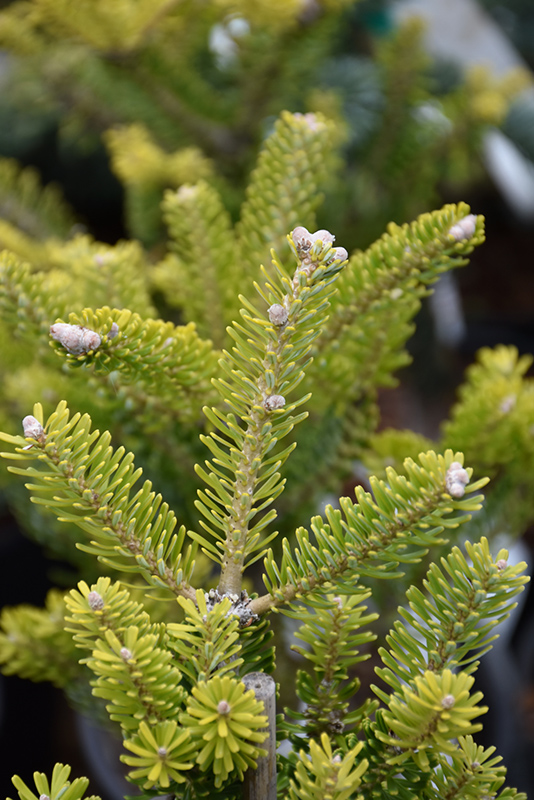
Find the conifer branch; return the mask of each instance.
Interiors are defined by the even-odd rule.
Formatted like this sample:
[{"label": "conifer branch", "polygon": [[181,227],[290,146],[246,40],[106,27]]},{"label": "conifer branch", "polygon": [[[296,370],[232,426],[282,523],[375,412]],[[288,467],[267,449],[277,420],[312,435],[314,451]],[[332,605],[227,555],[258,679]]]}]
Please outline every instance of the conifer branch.
[{"label": "conifer branch", "polygon": [[80,677],[81,670],[76,662],[71,636],[64,628],[64,620],[65,606],[62,593],[57,590],[51,590],[47,596],[44,609],[26,605],[3,608],[0,618],[0,661],[3,673],[9,675],[16,674],[21,677],[37,681],[49,681],[59,687],[66,688]]},{"label": "conifer branch", "polygon": [[443,428],[443,436],[439,446],[454,446],[455,442],[462,441],[462,448],[470,462],[494,480],[493,486],[482,511],[473,522],[480,534],[496,533],[504,527],[512,534],[521,534],[530,523],[534,498],[533,485],[531,477],[534,466],[534,451],[532,433],[534,422],[534,381],[529,372],[533,360],[531,355],[519,355],[517,348],[500,345],[493,349],[483,347],[477,354],[476,362],[468,368],[465,382],[459,387],[459,398]]},{"label": "conifer branch", "polygon": [[[506,775],[506,769],[502,763],[502,757],[494,755],[496,747],[485,748],[476,744],[472,736],[459,736],[457,749],[448,760],[442,759],[432,778],[433,790],[429,800],[467,800],[471,797],[495,796],[504,782]],[[499,800],[528,800],[524,793],[517,793],[515,789],[504,789],[498,796]]]},{"label": "conifer branch", "polygon": [[[409,287],[411,297],[420,297],[427,293],[425,287],[435,282],[441,273],[467,264],[466,255],[484,241],[484,217],[471,215],[469,206],[464,203],[444,206],[441,210],[423,214],[410,224],[398,225],[390,223],[385,234],[365,251],[354,254],[349,261],[349,265],[340,280],[328,327],[323,331],[314,349],[319,352],[338,338],[346,326],[357,320],[361,323],[362,316],[378,312],[391,301],[401,299]],[[464,232],[455,229],[464,219],[470,223]]]},{"label": "conifer branch", "polygon": [[300,224],[310,228],[314,225],[314,212],[320,201],[319,191],[327,175],[328,164],[336,134],[334,125],[321,114],[292,114],[284,111],[277,122],[273,133],[266,141],[247,189],[247,195],[236,230],[240,251],[240,261],[255,270],[258,263],[267,263],[270,248],[274,249],[284,262],[288,252],[285,243],[287,231]]},{"label": "conifer branch", "polygon": [[65,617],[65,629],[69,632],[77,648],[92,651],[96,640],[104,637],[108,630],[122,636],[129,627],[135,626],[141,635],[155,632],[158,628],[152,622],[142,604],[133,600],[128,590],[123,587],[119,581],[112,583],[110,577],[101,577],[90,588],[85,581],[78,582],[78,588],[70,591],[65,597],[65,602],[68,613]]},{"label": "conifer branch", "polygon": [[[505,465],[514,472],[515,479],[529,469],[532,462],[531,429],[534,419],[533,379],[527,375],[534,358],[530,355],[520,355],[516,347],[500,345],[494,349],[483,348],[478,352],[476,362],[468,368],[465,382],[460,388],[458,401],[452,409],[450,418],[444,426],[443,442],[447,443],[462,440],[464,449],[485,470],[500,471]],[[511,446],[511,441],[518,441],[516,454]]]},{"label": "conifer branch", "polygon": [[[427,670],[438,673],[445,669],[460,670],[470,675],[477,667],[481,656],[489,650],[496,635],[491,635],[494,627],[507,618],[516,604],[513,600],[523,589],[529,578],[521,574],[527,568],[525,563],[507,566],[508,551],[501,550],[494,560],[491,556],[487,539],[483,537],[479,544],[465,543],[469,563],[458,547],[454,547],[448,557],[441,559],[443,570],[435,563],[430,566],[424,585],[428,593],[427,597],[414,585],[406,593],[410,607],[398,609],[404,621],[398,621],[386,640],[390,649],[380,648],[379,653],[386,668],[377,668],[377,674],[397,692],[402,692],[402,687]],[[387,703],[387,695],[375,686],[376,694]]]},{"label": "conifer branch", "polygon": [[172,412],[196,417],[200,397],[209,392],[209,379],[215,370],[215,356],[210,343],[199,338],[192,323],[185,326],[175,326],[171,323],[158,320],[144,319],[127,309],[121,310],[104,307],[95,311],[86,308],[81,315],[70,313],[68,323],[57,322],[50,327],[51,343],[56,353],[74,367],[89,367],[94,374],[106,377],[116,370],[125,384],[134,383],[142,394],[154,393],[157,385],[157,403]]},{"label": "conifer branch", "polygon": [[[119,242],[113,247],[97,241],[86,235],[79,235],[65,242],[47,241],[46,265],[51,267],[56,275],[60,274],[62,282],[69,282],[67,310],[80,313],[87,307],[98,308],[103,306],[120,309],[127,309],[145,318],[154,316],[156,312],[149,295],[147,274],[148,268],[147,257],[137,241]],[[50,322],[55,321],[52,316]]]},{"label": "conifer branch", "polygon": [[46,246],[37,242],[33,239],[5,220],[0,219],[0,252],[4,249],[33,264],[42,262],[46,257]]},{"label": "conifer branch", "polygon": [[351,797],[362,797],[358,791],[369,764],[366,759],[359,759],[356,763],[356,758],[362,750],[363,745],[360,741],[351,749],[342,755],[338,754],[334,755],[331,742],[327,734],[323,733],[320,738],[320,743],[314,740],[310,741],[310,754],[301,749],[295,772],[295,779],[290,781],[288,800],[321,800],[329,796],[341,800],[347,800]]},{"label": "conifer branch", "polygon": [[14,327],[17,333],[33,340],[34,343],[39,340],[43,341],[48,331],[50,321],[64,313],[68,299],[65,292],[57,291],[55,285],[49,287],[47,276],[32,273],[30,265],[23,262],[14,254],[4,251],[0,256],[0,306],[8,323]]},{"label": "conifer branch", "polygon": [[162,206],[163,214],[171,236],[171,249],[179,257],[169,263],[177,274],[170,276],[170,283],[180,281],[180,291],[177,297],[187,320],[195,322],[201,335],[212,339],[216,348],[222,348],[226,335],[226,327],[235,319],[239,310],[236,306],[240,279],[235,256],[235,241],[229,217],[216,190],[203,180],[194,185],[184,185],[176,192],[166,192]]},{"label": "conifer branch", "polygon": [[72,418],[63,400],[43,427],[40,404],[33,409],[36,416],[25,418],[25,432],[30,443],[21,449],[22,438],[0,433],[0,438],[16,446],[16,453],[1,453],[3,457],[21,462],[38,460],[45,469],[37,469],[33,466],[8,468],[13,472],[31,478],[27,486],[32,494],[32,501],[50,508],[60,520],[72,523],[96,538],[89,544],[77,544],[79,548],[93,554],[116,569],[141,573],[150,585],[168,590],[175,595],[194,598],[195,594],[189,583],[194,564],[191,548],[185,555],[181,552],[185,537],[185,528],[174,534],[176,518],[159,495],[155,495],[148,480],[132,498],[131,491],[142,472],[134,467],[133,456],[122,447],[114,452],[110,444],[110,433],[91,432],[89,415],[75,414]]},{"label": "conifer branch", "polygon": [[[480,695],[472,691],[477,660],[493,644],[495,624],[509,614],[526,580],[501,552],[493,559],[486,539],[431,566],[420,590],[413,586],[383,649],[376,696],[357,704],[360,666],[373,639],[363,583],[370,580],[379,592],[372,603],[380,608],[381,580],[419,572],[415,565],[478,507],[484,479],[471,483],[460,449],[476,474],[493,474],[501,496],[530,520],[534,461],[534,396],[528,360],[505,348],[483,353],[445,430],[446,453],[438,457],[422,436],[385,433],[369,444],[377,419],[376,387],[393,384],[395,370],[410,359],[404,347],[421,300],[444,271],[461,265],[483,238],[483,221],[464,204],[448,206],[402,227],[394,226],[339,274],[347,254],[327,231],[309,232],[323,189],[331,190],[325,216],[354,235],[354,200],[368,237],[380,218],[408,219],[427,204],[440,179],[476,172],[473,145],[488,122],[498,125],[518,84],[473,78],[438,99],[443,112],[432,115],[419,23],[410,24],[381,45],[376,63],[357,64],[339,45],[340,10],[355,0],[314,0],[264,0],[207,0],[202,4],[172,0],[18,0],[0,13],[0,43],[29,56],[20,74],[29,90],[16,99],[36,97],[29,75],[35,75],[45,114],[66,110],[65,130],[116,128],[105,135],[114,171],[125,186],[126,221],[138,241],[107,246],[70,229],[70,216],[54,190],[40,188],[33,173],[0,160],[0,239],[12,252],[0,256],[0,344],[5,401],[0,407],[1,425],[11,432],[37,396],[57,407],[45,424],[39,403],[23,421],[24,437],[0,434],[37,507],[59,522],[20,509],[17,489],[10,497],[18,517],[47,542],[81,530],[79,549],[135,579],[130,591],[108,578],[82,582],[64,599],[52,593],[44,611],[25,607],[2,613],[0,660],[4,670],[55,681],[79,704],[89,669],[95,693],[122,727],[130,780],[149,798],[246,798],[261,781],[262,743],[269,739],[270,757],[280,736],[289,739],[290,751],[281,756],[278,787],[270,769],[268,795],[298,800],[477,800],[500,792],[505,773],[494,753],[474,745]],[[296,620],[303,664],[292,685],[300,704],[291,722],[274,716],[257,692],[259,675],[274,671],[273,610]],[[337,492],[355,460],[369,446],[381,474],[312,520],[309,531],[298,527],[320,493]],[[20,800],[82,800],[87,780],[69,782],[69,769],[57,764],[50,779],[36,772],[34,790],[15,777]],[[188,496],[197,486],[193,466],[203,445],[210,451],[195,469],[205,485],[197,495],[200,531],[176,530],[175,515],[135,466],[130,447],[189,521]],[[243,571],[263,558],[266,594],[248,596]],[[291,435],[310,396],[313,419],[306,436]],[[330,114],[285,112],[266,134],[274,108],[301,106]],[[284,531],[298,531],[273,554],[277,513]],[[204,558],[194,573],[198,545],[218,565],[219,587]],[[348,133],[347,170],[341,177],[336,148]],[[164,315],[170,307],[183,325],[157,320],[151,293]],[[261,153],[245,190],[251,150],[262,139]],[[318,71],[336,90],[310,88]],[[260,262],[266,282],[250,291]],[[385,469],[391,454],[406,472]],[[299,455],[282,472],[296,443]],[[228,49],[216,51],[221,33]]]},{"label": "conifer branch", "polygon": [[477,705],[483,696],[481,692],[470,693],[475,679],[464,672],[454,673],[448,670],[438,673],[428,671],[415,678],[412,685],[403,687],[402,692],[391,695],[389,699],[389,709],[384,712],[384,720],[391,730],[387,735],[377,729],[377,737],[402,752],[387,759],[390,765],[399,765],[411,758],[423,771],[429,771],[434,749],[443,756],[453,754],[457,746],[454,741],[460,735],[469,735],[481,729],[481,724],[470,722],[476,717],[487,712],[488,708]]},{"label": "conifer branch", "polygon": [[207,604],[210,596],[198,589],[195,602],[181,598],[179,602],[185,614],[183,623],[170,623],[166,626],[169,647],[177,653],[179,667],[193,685],[206,681],[215,674],[221,676],[229,672],[237,672],[244,661],[240,656],[241,647],[239,641],[239,618],[232,613],[232,604],[229,598],[225,598],[220,602]]},{"label": "conifer branch", "polygon": [[332,284],[347,254],[343,248],[331,248],[333,237],[326,230],[311,235],[304,228],[296,228],[291,240],[298,267],[292,281],[278,261],[273,261],[278,280],[258,290],[268,307],[268,315],[259,312],[243,298],[245,326],[235,323],[229,332],[236,343],[232,354],[226,353],[220,364],[226,378],[217,380],[215,384],[231,409],[231,413],[223,414],[216,409],[204,409],[208,418],[224,436],[214,433],[209,437],[200,437],[215,457],[213,462],[206,462],[211,473],[198,466],[197,471],[210,488],[200,493],[196,506],[211,524],[201,523],[217,542],[217,547],[204,537],[192,533],[209,554],[218,559],[223,554],[219,593],[239,596],[246,558],[261,547],[260,534],[277,513],[272,510],[251,528],[250,523],[259,512],[272,503],[285,486],[277,470],[289,454],[292,447],[266,460],[267,452],[306,415],[291,416],[291,412],[308,398],[286,405],[286,397],[301,381],[306,357],[324,319]]},{"label": "conifer branch", "polygon": [[72,590],[66,600],[71,615],[67,620],[70,630],[77,632],[75,637],[80,645],[91,650],[91,656],[82,659],[97,677],[92,694],[110,701],[107,707],[111,719],[119,722],[126,733],[136,732],[142,720],[153,725],[168,719],[177,719],[185,696],[180,672],[172,663],[172,655],[164,646],[163,629],[152,623],[141,605],[129,600],[128,593],[116,584],[110,587],[109,580],[101,579],[97,585],[102,594],[94,587],[90,592],[85,582],[80,584],[80,591]]},{"label": "conifer branch", "polygon": [[368,644],[376,638],[371,631],[360,630],[366,625],[376,620],[379,615],[363,613],[368,609],[362,604],[371,594],[356,592],[350,597],[329,595],[321,598],[314,596],[314,609],[299,608],[297,612],[285,611],[287,615],[303,621],[295,637],[305,643],[305,647],[295,645],[291,647],[313,665],[313,675],[301,670],[297,671],[296,690],[305,712],[285,710],[292,717],[301,721],[299,726],[287,726],[299,742],[303,727],[309,737],[315,737],[324,733],[334,736],[361,724],[363,718],[371,713],[376,702],[366,700],[361,707],[349,709],[349,702],[356,694],[360,686],[360,678],[349,676],[349,671],[359,663],[370,657],[370,653],[361,653],[359,648]]},{"label": "conifer branch", "polygon": [[307,379],[315,385],[319,379],[328,387],[327,402],[331,405],[334,400],[344,406],[380,385],[392,385],[392,373],[409,362],[409,356],[400,348],[412,332],[411,320],[420,306],[420,299],[429,293],[429,287],[446,271],[467,264],[466,256],[484,240],[483,217],[471,215],[468,204],[446,205],[441,210],[421,215],[415,222],[401,226],[390,223],[387,232],[366,251],[353,254],[338,284],[338,291],[332,300],[332,309],[329,322],[314,345],[314,363]]},{"label": "conifer branch", "polygon": [[36,170],[31,167],[21,168],[14,159],[0,158],[0,216],[2,220],[8,222],[17,230],[34,240],[42,241],[52,236],[66,236],[75,223],[75,217],[63,198],[60,189],[52,184],[42,187]]},{"label": "conifer branch", "polygon": [[190,184],[212,176],[213,168],[211,163],[197,147],[184,148],[173,153],[167,153],[159,147],[142,124],[134,124],[129,126],[117,127],[105,133],[105,141],[111,156],[113,170],[126,186],[141,186],[178,187],[184,184]]},{"label": "conifer branch", "polygon": [[[444,456],[438,456],[432,451],[420,455],[418,465],[408,458],[404,463],[407,478],[400,476],[390,467],[387,471],[387,482],[371,479],[372,495],[356,486],[356,505],[348,498],[340,498],[341,510],[326,507],[326,522],[319,516],[314,518],[311,525],[316,544],[311,542],[309,533],[303,527],[296,532],[298,545],[291,554],[288,540],[283,541],[283,557],[280,566],[276,565],[271,551],[265,561],[265,582],[269,593],[251,601],[250,610],[260,615],[307,597],[334,581],[338,592],[346,591],[352,593],[355,581],[361,576],[388,578],[399,576],[394,571],[400,562],[415,563],[434,545],[445,541],[438,538],[444,527],[454,528],[471,518],[464,513],[480,508],[481,496],[454,499],[450,480],[451,468],[463,457],[448,450]],[[471,493],[485,485],[487,479],[482,479],[464,490]]]},{"label": "conifer branch", "polygon": [[[514,606],[513,599],[523,588],[528,579],[522,574],[525,564],[508,566],[506,550],[502,550],[492,559],[487,539],[477,544],[465,543],[469,563],[458,547],[454,547],[448,557],[441,559],[443,570],[433,563],[424,582],[428,597],[413,585],[407,592],[410,607],[398,609],[404,621],[397,621],[387,640],[390,649],[381,648],[379,652],[385,667],[376,669],[378,676],[394,690],[389,694],[376,686],[372,687],[376,695],[388,706],[398,712],[403,708],[408,688],[415,689],[432,674],[441,675],[453,671],[463,675],[471,674],[478,666],[478,659],[489,650],[496,636],[491,636],[493,628],[509,615]],[[367,730],[370,752],[382,749],[378,743],[371,744],[373,737],[393,748],[398,748],[400,739],[390,737],[391,718],[381,712]],[[377,764],[371,766],[366,792],[385,780],[391,781],[393,772],[398,768],[399,758],[393,758],[395,749],[390,749],[389,755],[384,750]],[[460,738],[460,748],[454,751],[442,742],[433,755],[445,775],[450,773],[450,762],[439,754],[446,752],[454,759],[463,759],[462,750],[467,739]],[[488,771],[475,775],[469,771],[463,775],[466,783],[488,779]],[[436,730],[436,719],[427,730],[432,737]],[[426,747],[426,753],[430,756],[434,749]],[[441,729],[445,731],[446,723],[440,722]],[[496,787],[504,781],[504,773]]]}]

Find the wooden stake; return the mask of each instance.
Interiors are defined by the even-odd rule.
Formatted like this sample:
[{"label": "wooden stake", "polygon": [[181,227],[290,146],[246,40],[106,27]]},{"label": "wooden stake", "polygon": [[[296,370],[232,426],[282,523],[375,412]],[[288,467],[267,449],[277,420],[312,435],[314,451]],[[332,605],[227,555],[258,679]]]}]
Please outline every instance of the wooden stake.
[{"label": "wooden stake", "polygon": [[269,738],[260,746],[268,752],[266,756],[258,758],[258,765],[256,770],[248,769],[245,774],[243,799],[248,800],[276,800],[277,792],[276,761],[276,686],[272,677],[261,672],[247,674],[243,679],[247,690],[253,689],[257,700],[263,701],[266,715],[268,716],[268,727],[263,730],[269,730]]}]

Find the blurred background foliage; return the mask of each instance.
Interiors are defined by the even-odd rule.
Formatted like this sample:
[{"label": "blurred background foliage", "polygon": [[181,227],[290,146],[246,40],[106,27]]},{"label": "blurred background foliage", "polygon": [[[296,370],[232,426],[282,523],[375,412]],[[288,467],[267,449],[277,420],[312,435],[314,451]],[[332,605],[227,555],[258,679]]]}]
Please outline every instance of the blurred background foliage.
[{"label": "blurred background foliage", "polygon": [[[81,3],[21,2],[9,3],[0,16],[0,47],[5,48],[0,110],[0,153],[38,167],[45,183],[56,179],[74,208],[97,237],[111,242],[126,232],[153,247],[162,236],[155,201],[167,189],[205,177],[221,188],[228,209],[235,220],[257,149],[281,111],[321,111],[337,121],[344,167],[341,177],[333,178],[321,213],[327,228],[332,221],[349,248],[366,246],[380,234],[388,221],[403,222],[484,180],[480,143],[488,126],[515,128],[528,150],[532,139],[524,130],[525,104],[514,100],[531,78],[519,72],[497,80],[485,67],[463,74],[459,68],[430,59],[423,49],[421,23],[416,21],[395,30],[387,3],[374,0],[327,2],[204,2],[201,14],[196,3],[143,3],[108,4],[101,2]],[[119,212],[124,191],[124,216]]]}]

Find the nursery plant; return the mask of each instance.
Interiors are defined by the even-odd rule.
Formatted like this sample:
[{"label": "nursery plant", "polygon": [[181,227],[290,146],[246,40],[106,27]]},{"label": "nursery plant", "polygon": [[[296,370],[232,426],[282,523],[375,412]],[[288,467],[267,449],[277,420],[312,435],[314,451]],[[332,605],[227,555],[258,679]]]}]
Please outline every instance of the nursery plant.
[{"label": "nursery plant", "polygon": [[[18,498],[17,482],[22,476],[36,511],[19,510],[19,518],[49,543],[56,537],[82,551],[84,577],[72,591],[50,593],[46,610],[24,607],[3,610],[0,656],[5,671],[62,685],[73,702],[88,709],[87,683],[123,740],[128,779],[143,796],[321,799],[525,797],[504,786],[505,769],[494,749],[477,745],[478,718],[487,710],[474,684],[476,668],[527,581],[524,564],[514,565],[480,533],[485,468],[508,499],[528,490],[523,476],[532,458],[533,392],[525,374],[530,362],[508,347],[482,353],[435,448],[416,433],[377,432],[376,387],[392,384],[394,372],[409,359],[403,348],[422,298],[443,272],[466,264],[466,256],[483,241],[483,220],[465,204],[449,205],[402,226],[393,224],[369,249],[350,254],[327,229],[315,231],[314,215],[335,139],[335,127],[319,114],[284,114],[263,147],[235,228],[215,188],[204,180],[166,193],[162,209],[169,231],[169,252],[154,265],[134,242],[105,246],[83,235],[37,243],[33,264],[5,251],[0,261],[1,330],[13,349],[13,380],[7,388],[11,411],[20,407],[17,434],[6,412],[6,490]],[[71,768],[58,763],[50,777],[36,771],[34,789],[18,777],[12,778],[21,800],[81,800],[89,781],[69,778]],[[283,641],[272,638],[280,614],[287,620],[299,666],[275,716],[275,679],[288,657]],[[380,473],[317,513],[319,500],[351,472],[356,457]],[[157,285],[166,309],[179,306],[183,317],[179,325],[158,317],[149,290]],[[457,530],[475,514],[479,521],[477,541],[456,541]],[[374,684],[359,693],[363,661],[376,659]],[[136,465],[138,455],[147,473],[162,476],[175,509]],[[401,587],[403,595],[389,634],[383,629]],[[90,579],[88,561],[96,558],[103,575]]]},{"label": "nursery plant", "polygon": [[[387,219],[408,220],[435,201],[439,181],[455,185],[478,177],[478,144],[487,125],[501,125],[525,76],[496,81],[480,70],[438,90],[420,43],[421,27],[413,23],[377,44],[373,57],[355,58],[342,39],[352,12],[348,2],[229,2],[186,3],[29,1],[12,3],[0,12],[0,44],[18,57],[10,98],[39,119],[61,118],[63,143],[80,138],[90,148],[101,131],[126,197],[126,225],[133,239],[110,246],[82,231],[58,191],[10,160],[0,165],[0,370],[0,429],[9,468],[0,475],[2,495],[22,528],[73,568],[47,597],[46,608],[8,607],[1,613],[0,660],[3,672],[59,685],[76,708],[97,717],[122,739],[124,768],[137,795],[306,800],[525,797],[508,788],[499,755],[475,742],[485,708],[474,683],[475,670],[526,583],[525,564],[511,565],[493,537],[503,528],[517,534],[532,518],[534,394],[527,372],[532,360],[507,347],[481,351],[436,442],[409,431],[379,430],[378,388],[394,385],[420,303],[443,272],[460,267],[484,238],[484,221],[463,202],[388,227],[370,247]],[[35,772],[35,788],[14,777],[20,800],[81,800],[89,783],[58,763],[50,776]],[[361,485],[338,498],[357,465]],[[213,33],[222,34],[229,52],[207,46]],[[332,231],[317,230],[316,214],[326,193],[321,219]]]}]

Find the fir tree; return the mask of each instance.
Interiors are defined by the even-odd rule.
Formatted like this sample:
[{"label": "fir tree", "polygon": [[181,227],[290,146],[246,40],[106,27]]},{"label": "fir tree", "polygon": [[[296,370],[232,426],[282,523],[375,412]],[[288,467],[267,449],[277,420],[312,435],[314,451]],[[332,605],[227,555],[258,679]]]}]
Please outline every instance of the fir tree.
[{"label": "fir tree", "polygon": [[[295,3],[239,3],[207,4],[206,15],[195,15],[188,4],[139,2],[111,11],[108,3],[14,3],[0,15],[0,36],[41,63],[59,43],[56,80],[69,63],[75,80],[92,89],[85,112],[104,108],[103,95],[121,86],[107,142],[116,172],[126,185],[128,223],[137,240],[107,246],[71,229],[73,217],[56,193],[10,162],[0,165],[0,182],[16,213],[1,224],[0,281],[3,396],[0,412],[8,467],[0,479],[22,524],[48,546],[71,559],[81,575],[74,590],[52,592],[44,609],[23,606],[3,611],[0,654],[3,671],[60,685],[79,708],[98,698],[123,742],[129,781],[146,797],[288,797],[292,800],[423,798],[525,797],[506,787],[501,758],[474,743],[485,708],[473,674],[527,581],[524,564],[512,566],[490,540],[497,519],[513,506],[517,530],[528,518],[534,412],[527,360],[508,347],[481,351],[438,443],[405,431],[378,431],[377,388],[394,384],[420,303],[443,273],[462,266],[484,238],[484,220],[461,202],[395,225],[363,251],[343,247],[348,219],[340,212],[339,231],[314,230],[323,189],[343,206],[339,116],[282,112],[260,151],[234,225],[229,180],[221,178],[220,127],[203,125],[193,106],[235,135],[252,130],[253,120],[239,119],[239,100],[222,101],[192,64],[198,43],[227,10],[247,11],[252,26],[241,56],[254,62],[250,83],[280,58],[279,89],[289,86],[295,57],[324,44],[336,15],[328,2],[315,39],[301,35]],[[409,109],[427,97],[415,26],[395,35],[379,54],[388,106],[368,159],[383,197],[382,214],[407,218],[399,189],[415,159],[442,152],[443,140],[430,136],[424,153],[414,145],[418,128]],[[294,650],[301,656],[289,707],[276,717],[267,686],[286,653],[273,645],[273,618],[278,612],[296,623]],[[20,800],[82,800],[88,780],[69,780],[70,768],[57,763],[50,778],[35,772],[35,791],[14,777]],[[317,512],[318,500],[350,474],[356,457],[373,469],[368,485]],[[403,588],[397,616],[381,647],[372,648],[389,613],[383,585]],[[375,651],[377,683],[359,698],[361,664]],[[425,206],[438,178],[422,169],[412,194]],[[469,81],[453,95],[458,108],[472,110]],[[145,72],[162,90],[153,95],[138,88]],[[486,513],[481,509],[487,473],[494,482]],[[476,536],[457,544],[457,530],[467,522]],[[132,99],[135,119],[125,118],[124,92]],[[21,477],[34,505],[21,502]],[[288,748],[275,758],[275,744],[284,738]],[[177,35],[184,49],[172,64]]]}]

